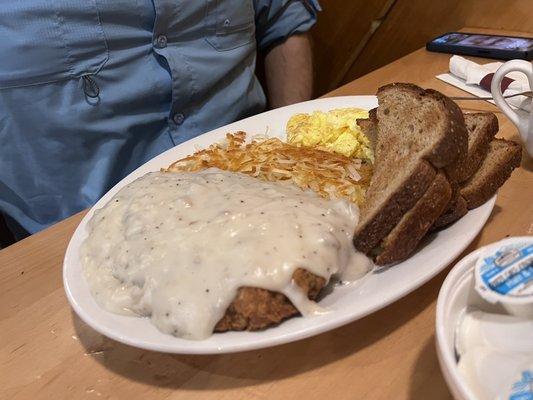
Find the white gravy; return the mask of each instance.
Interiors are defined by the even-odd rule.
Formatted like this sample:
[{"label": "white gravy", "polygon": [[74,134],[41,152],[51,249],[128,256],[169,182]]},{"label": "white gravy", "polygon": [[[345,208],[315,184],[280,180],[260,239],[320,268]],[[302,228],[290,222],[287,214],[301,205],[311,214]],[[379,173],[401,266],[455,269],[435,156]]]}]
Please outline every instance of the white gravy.
[{"label": "white gravy", "polygon": [[291,279],[296,268],[303,268],[328,280],[334,274],[343,274],[351,280],[359,279],[371,269],[371,261],[356,252],[352,244],[352,234],[358,219],[358,207],[345,200],[327,200],[310,191],[305,192],[290,183],[266,182],[245,175],[213,169],[192,173],[153,172],[137,179],[122,189],[102,208],[96,211],[88,225],[89,233],[82,246],[81,255],[84,273],[93,294],[100,306],[114,313],[150,316],[152,323],[163,332],[190,339],[202,339],[210,336],[240,287],[253,286],[284,293],[304,316],[321,311],[315,302],[309,300]]}]

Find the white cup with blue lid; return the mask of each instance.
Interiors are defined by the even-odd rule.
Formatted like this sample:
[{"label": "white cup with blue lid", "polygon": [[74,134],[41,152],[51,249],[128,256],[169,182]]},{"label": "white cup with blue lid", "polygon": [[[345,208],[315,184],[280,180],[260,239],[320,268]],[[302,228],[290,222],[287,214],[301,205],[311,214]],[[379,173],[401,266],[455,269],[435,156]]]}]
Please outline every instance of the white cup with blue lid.
[{"label": "white cup with blue lid", "polygon": [[514,237],[499,242],[486,248],[480,255],[476,262],[475,271],[475,289],[483,299],[493,304],[499,304],[512,315],[528,318],[533,318],[533,236],[529,237]]}]

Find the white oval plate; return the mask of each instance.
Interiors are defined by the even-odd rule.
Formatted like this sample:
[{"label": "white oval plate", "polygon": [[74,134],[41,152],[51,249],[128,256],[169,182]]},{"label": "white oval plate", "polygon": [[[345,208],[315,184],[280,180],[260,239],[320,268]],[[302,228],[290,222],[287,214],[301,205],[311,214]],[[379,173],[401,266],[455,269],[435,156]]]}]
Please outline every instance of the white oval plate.
[{"label": "white oval plate", "polygon": [[373,108],[377,106],[376,96],[347,96],[314,100],[266,112],[231,124],[204,134],[163,153],[137,169],[112,188],[84,217],[70,241],[64,260],[63,279],[67,297],[73,308],[83,321],[99,332],[113,339],[136,347],[163,352],[197,354],[224,353],[264,348],[301,339],[333,329],[363,317],[386,306],[422,285],[442,270],[467,247],[480,231],[491,213],[495,202],[495,197],[480,207],[472,211],[447,229],[437,233],[406,261],[388,269],[370,274],[356,284],[337,287],[320,301],[321,306],[330,308],[330,312],[320,316],[291,318],[278,326],[257,332],[231,332],[216,334],[205,340],[195,341],[180,339],[160,332],[145,318],[116,315],[98,307],[83,276],[79,256],[80,245],[87,235],[86,226],[95,209],[101,208],[123,186],[148,172],[158,170],[181,158],[224,138],[227,132],[246,131],[248,135],[263,134],[285,138],[285,125],[290,116],[297,113],[346,107]]}]

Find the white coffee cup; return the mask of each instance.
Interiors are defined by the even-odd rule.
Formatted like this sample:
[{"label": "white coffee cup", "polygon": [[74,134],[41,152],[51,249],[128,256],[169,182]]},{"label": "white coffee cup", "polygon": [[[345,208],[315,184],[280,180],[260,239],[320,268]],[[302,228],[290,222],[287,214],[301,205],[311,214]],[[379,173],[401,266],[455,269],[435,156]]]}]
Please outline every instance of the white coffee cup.
[{"label": "white coffee cup", "polygon": [[500,66],[494,75],[491,85],[491,90],[493,98],[496,104],[503,112],[517,127],[525,148],[531,157],[533,157],[533,103],[528,115],[520,115],[512,109],[503,97],[501,89],[501,82],[506,75],[514,71],[524,73],[527,77],[529,84],[530,90],[533,90],[533,63],[523,60],[511,60]]}]

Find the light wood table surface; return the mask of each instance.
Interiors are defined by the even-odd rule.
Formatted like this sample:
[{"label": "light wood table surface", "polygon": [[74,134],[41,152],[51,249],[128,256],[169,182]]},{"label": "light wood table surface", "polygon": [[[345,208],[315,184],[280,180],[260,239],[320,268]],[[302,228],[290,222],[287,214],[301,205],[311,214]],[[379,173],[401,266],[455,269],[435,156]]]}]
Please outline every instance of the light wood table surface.
[{"label": "light wood table surface", "polygon": [[[356,322],[312,338],[263,350],[224,355],[200,356],[169,355],[140,350],[106,339],[84,324],[71,310],[64,295],[61,275],[63,257],[68,241],[84,214],[80,213],[38,234],[0,251],[0,399],[7,399],[232,399],[281,399],[290,398],[313,399],[447,399],[451,398],[438,365],[435,349],[434,326],[437,294],[448,269],[414,292],[386,308]],[[524,155],[522,165],[499,192],[495,208],[487,224],[465,253],[510,235],[533,235],[533,161]],[[334,91],[330,95],[351,95],[374,94],[379,86],[394,81],[412,82],[439,90],[448,95],[465,95],[460,90],[438,81],[434,76],[447,70],[449,55],[430,53],[422,49]],[[501,128],[499,136],[517,140],[517,131],[501,113],[497,113]],[[461,102],[466,110],[498,110],[486,101]]]}]

